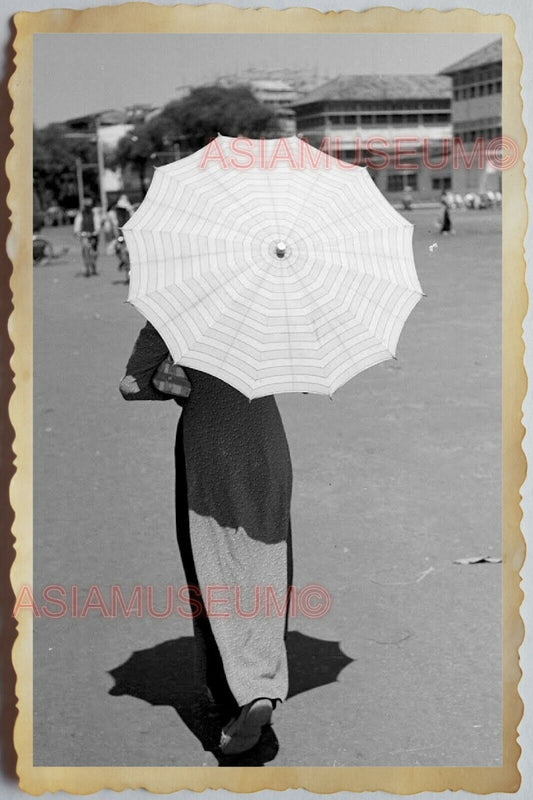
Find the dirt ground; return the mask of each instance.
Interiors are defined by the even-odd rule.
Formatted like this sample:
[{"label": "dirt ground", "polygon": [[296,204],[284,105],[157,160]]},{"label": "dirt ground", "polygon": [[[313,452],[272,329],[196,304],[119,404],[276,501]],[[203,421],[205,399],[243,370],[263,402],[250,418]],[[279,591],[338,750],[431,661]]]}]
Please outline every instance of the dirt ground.
[{"label": "dirt ground", "polygon": [[[415,258],[425,296],[412,314],[401,337],[397,359],[364,372],[330,398],[286,395],[278,399],[294,462],[293,523],[296,587],[318,584],[332,599],[328,613],[316,618],[300,613],[293,619],[288,643],[292,696],[275,712],[274,731],[246,764],[349,766],[499,765],[501,757],[501,566],[497,564],[458,565],[454,560],[476,556],[501,556],[500,489],[500,344],[500,217],[496,211],[455,213],[456,236],[440,237],[435,228],[436,209],[410,212],[415,228]],[[217,765],[211,746],[220,721],[193,688],[192,624],[177,614],[157,619],[150,615],[105,617],[101,608],[90,609],[84,619],[74,614],[71,587],[76,586],[81,609],[91,586],[98,586],[107,605],[113,584],[128,598],[135,586],[153,587],[157,609],[165,606],[165,588],[184,584],[175,540],[173,446],[178,411],[173,403],[125,403],[116,389],[142,319],[125,301],[128,292],[113,256],[101,255],[99,277],[83,277],[77,246],[69,228],[45,230],[56,246],[70,245],[70,253],[34,270],[35,597],[53,583],[67,590],[68,613],[35,619],[35,765]]]}]

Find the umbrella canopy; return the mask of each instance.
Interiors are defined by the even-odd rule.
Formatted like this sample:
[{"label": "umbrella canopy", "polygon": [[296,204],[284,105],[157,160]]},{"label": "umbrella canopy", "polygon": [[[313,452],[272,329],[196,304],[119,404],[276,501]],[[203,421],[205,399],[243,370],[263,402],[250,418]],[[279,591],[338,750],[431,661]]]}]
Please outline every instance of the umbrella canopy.
[{"label": "umbrella canopy", "polygon": [[250,398],[285,392],[312,392],[330,394],[361,371],[394,356],[403,324],[422,295],[415,269],[412,247],[413,226],[392,207],[375,185],[366,168],[346,164],[296,138],[256,140],[220,136],[204,148],[187,158],[157,169],[144,201],[123,229],[131,261],[131,279],[128,299],[159,331],[176,363],[198,369],[222,379]]}]

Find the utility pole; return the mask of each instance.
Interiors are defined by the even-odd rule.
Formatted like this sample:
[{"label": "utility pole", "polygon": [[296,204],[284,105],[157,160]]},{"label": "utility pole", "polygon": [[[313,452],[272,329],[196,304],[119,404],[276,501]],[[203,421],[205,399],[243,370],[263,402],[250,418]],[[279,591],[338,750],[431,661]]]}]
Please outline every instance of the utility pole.
[{"label": "utility pole", "polygon": [[106,215],[107,209],[107,197],[105,189],[105,169],[104,158],[103,143],[100,136],[99,116],[95,116],[96,140],[97,154],[98,172],[99,182],[100,202],[102,213]]},{"label": "utility pole", "polygon": [[76,163],[76,172],[77,184],[79,203],[79,208],[82,209],[84,201],[84,194],[83,171],[83,167],[82,163],[81,158],[78,157],[75,159]]}]

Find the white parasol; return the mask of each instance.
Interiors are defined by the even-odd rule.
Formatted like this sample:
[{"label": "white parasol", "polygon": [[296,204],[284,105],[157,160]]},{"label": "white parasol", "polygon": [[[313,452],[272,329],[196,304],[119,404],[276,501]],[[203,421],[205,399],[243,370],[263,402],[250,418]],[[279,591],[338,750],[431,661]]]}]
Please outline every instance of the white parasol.
[{"label": "white parasol", "polygon": [[132,265],[128,300],[158,329],[176,363],[213,374],[251,398],[282,392],[315,392],[329,395],[361,371],[394,356],[403,325],[422,295],[413,260],[411,223],[401,216],[378,190],[365,167],[348,166],[297,137],[267,140],[220,137],[189,157],[157,169],[144,201],[123,229]]}]

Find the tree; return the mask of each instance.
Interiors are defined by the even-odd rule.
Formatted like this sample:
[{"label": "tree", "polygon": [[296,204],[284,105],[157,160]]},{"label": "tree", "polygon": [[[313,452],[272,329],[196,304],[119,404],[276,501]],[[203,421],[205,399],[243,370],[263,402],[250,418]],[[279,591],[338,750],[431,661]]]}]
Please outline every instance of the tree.
[{"label": "tree", "polygon": [[279,135],[276,117],[269,108],[256,100],[249,87],[244,85],[227,88],[216,85],[194,88],[187,97],[167,104],[161,113],[161,124],[167,133],[189,150],[194,151],[204,146],[220,133],[229,136],[244,136],[255,138]]},{"label": "tree", "polygon": [[131,167],[138,173],[142,192],[146,192],[149,167],[154,164],[154,158],[161,152],[168,154],[170,160],[177,144],[183,156],[203,147],[219,133],[231,136],[244,135],[252,138],[279,135],[276,117],[270,109],[257,101],[247,85],[226,88],[215,85],[193,89],[189,96],[166,105],[159,114],[145,123],[140,123],[119,141],[112,162],[124,169]]},{"label": "tree", "polygon": [[[75,207],[78,203],[76,176],[76,158],[80,158],[84,164],[96,162],[96,144],[90,136],[71,139],[68,135],[68,130],[65,125],[54,123],[40,129],[34,129],[33,148],[33,167],[34,187],[43,208],[55,202],[65,207]],[[96,169],[84,173],[84,181],[87,188],[96,195],[98,191],[98,181]]]},{"label": "tree", "polygon": [[143,195],[146,193],[147,187],[148,168],[150,164],[153,153],[162,149],[162,139],[159,121],[155,118],[145,123],[139,123],[127,134],[119,140],[114,154],[110,159],[110,166],[120,166],[123,170],[130,166],[138,173],[141,188]]}]

